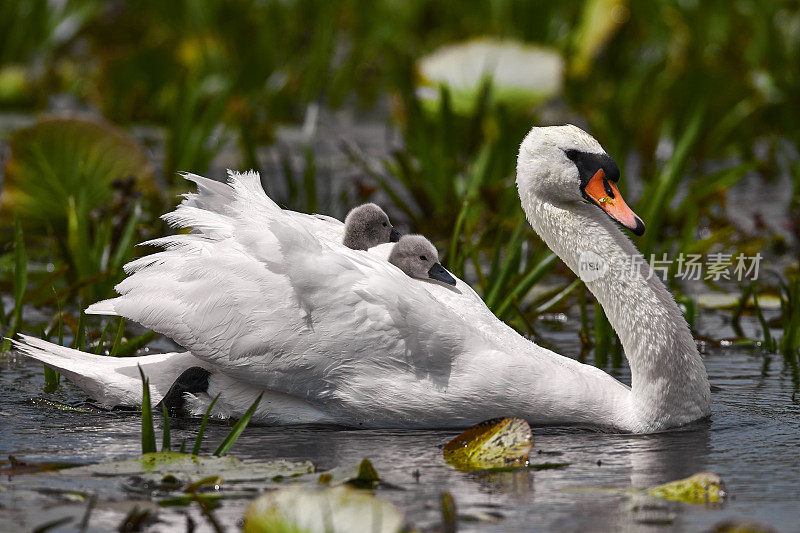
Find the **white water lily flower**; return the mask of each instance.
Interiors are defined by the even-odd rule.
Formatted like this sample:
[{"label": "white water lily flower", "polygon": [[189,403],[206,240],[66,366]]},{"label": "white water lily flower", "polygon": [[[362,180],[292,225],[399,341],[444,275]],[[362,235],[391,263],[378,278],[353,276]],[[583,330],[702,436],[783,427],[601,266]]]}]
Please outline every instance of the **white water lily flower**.
[{"label": "white water lily flower", "polygon": [[467,112],[476,100],[484,80],[491,79],[493,86],[493,98],[514,105],[534,105],[559,93],[563,84],[564,61],[558,52],[549,48],[526,44],[518,41],[481,38],[442,47],[419,61],[418,68],[423,84],[418,88],[418,96],[424,100],[438,101],[439,95],[438,87],[443,85],[449,88],[453,97],[453,107],[456,112]]}]

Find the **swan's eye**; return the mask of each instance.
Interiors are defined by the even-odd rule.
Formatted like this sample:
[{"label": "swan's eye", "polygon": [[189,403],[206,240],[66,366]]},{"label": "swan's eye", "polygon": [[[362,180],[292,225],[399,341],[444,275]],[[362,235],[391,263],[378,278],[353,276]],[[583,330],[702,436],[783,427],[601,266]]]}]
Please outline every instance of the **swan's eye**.
[{"label": "swan's eye", "polygon": [[383,227],[387,227],[388,226],[387,222],[384,222],[382,223]]},{"label": "swan's eye", "polygon": [[425,255],[421,255],[420,254],[419,259],[423,261],[427,261],[427,257]]}]

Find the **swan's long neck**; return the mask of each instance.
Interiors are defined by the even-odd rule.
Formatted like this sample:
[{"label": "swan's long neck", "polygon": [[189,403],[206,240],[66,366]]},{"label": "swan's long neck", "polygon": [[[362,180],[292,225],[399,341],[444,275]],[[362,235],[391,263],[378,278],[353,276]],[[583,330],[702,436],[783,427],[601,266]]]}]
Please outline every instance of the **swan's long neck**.
[{"label": "swan's long neck", "polygon": [[618,413],[631,421],[631,431],[651,431],[684,424],[708,415],[710,411],[710,391],[706,372],[686,322],[674,299],[630,241],[605,214],[593,205],[582,203],[559,206],[540,200],[532,195],[523,195],[522,201],[529,222],[550,248],[577,274],[580,262],[592,258],[591,254],[596,254],[608,269],[604,275],[586,284],[602,306],[612,326],[619,336],[631,369],[632,379],[631,401],[618,409],[629,409],[631,413]]}]

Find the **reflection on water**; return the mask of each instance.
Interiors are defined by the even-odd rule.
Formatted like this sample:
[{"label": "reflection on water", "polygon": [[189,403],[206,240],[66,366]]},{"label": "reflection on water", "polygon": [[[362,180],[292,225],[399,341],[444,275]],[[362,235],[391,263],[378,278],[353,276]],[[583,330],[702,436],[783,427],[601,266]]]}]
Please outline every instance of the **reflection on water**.
[{"label": "reflection on water", "polygon": [[[242,459],[312,460],[320,470],[369,458],[390,487],[378,489],[380,496],[394,502],[414,524],[424,527],[440,523],[440,494],[447,490],[454,496],[460,514],[493,521],[461,521],[459,531],[520,531],[535,530],[580,531],[607,530],[664,531],[666,523],[678,530],[700,531],[730,516],[755,519],[785,531],[796,530],[800,507],[800,406],[796,398],[797,384],[791,366],[775,355],[768,364],[759,352],[740,348],[711,348],[704,361],[715,389],[712,418],[682,429],[653,435],[608,434],[573,428],[534,428],[533,463],[566,462],[571,466],[557,470],[474,473],[459,473],[443,461],[440,446],[454,436],[452,431],[349,430],[327,427],[249,427],[232,450]],[[13,359],[0,363],[0,456],[11,454],[20,459],[88,462],[129,457],[139,453],[139,416],[129,413],[77,413],[50,408],[31,399],[42,397],[43,375],[39,364]],[[101,478],[75,481],[48,474],[0,480],[0,523],[34,526],[69,513],[81,517],[86,505],[72,503],[60,496],[22,490],[46,487],[101,493],[104,500],[93,514],[90,531],[116,529],[130,498],[117,481]],[[626,490],[632,487],[643,489],[702,471],[718,472],[734,497],[723,506],[703,506],[657,501]],[[562,326],[549,332],[543,324],[541,334],[564,353],[579,353],[578,336]],[[241,517],[247,500],[231,500],[214,512],[219,520],[233,527]],[[155,530],[185,527],[184,509],[157,509],[161,522]],[[199,422],[192,420],[173,420],[173,442],[194,438]],[[229,426],[213,425],[207,429],[206,453],[226,436]],[[65,403],[82,400],[82,393],[67,383],[51,398]],[[630,379],[625,368],[614,371],[624,381]],[[202,516],[191,511],[196,522],[204,525]]]}]

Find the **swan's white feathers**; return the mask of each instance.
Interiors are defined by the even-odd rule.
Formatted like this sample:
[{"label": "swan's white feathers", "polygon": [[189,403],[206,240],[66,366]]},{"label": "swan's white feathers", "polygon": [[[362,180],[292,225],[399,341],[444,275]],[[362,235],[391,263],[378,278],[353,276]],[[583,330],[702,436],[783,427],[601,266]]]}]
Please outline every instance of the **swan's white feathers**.
[{"label": "swan's white feathers", "polygon": [[100,315],[111,316],[117,316],[117,313],[114,307],[113,299],[109,299],[92,304],[85,309],[86,314]]},{"label": "swan's white feathers", "polygon": [[132,358],[119,358],[100,356],[56,345],[35,337],[19,334],[19,340],[13,341],[14,347],[24,354],[52,367],[83,389],[95,400],[106,407],[141,405],[142,388],[139,367],[150,382],[151,399],[154,404],[160,401],[180,374],[187,368],[194,366],[204,366],[204,363],[188,353],[164,353]]},{"label": "swan's white feathers", "polygon": [[[485,342],[480,336],[459,326],[461,320],[421,285],[415,289],[399,269],[372,255],[318,237],[306,226],[311,219],[328,229],[338,225],[325,218],[284,211],[266,196],[255,173],[233,174],[225,190],[194,177],[201,187],[200,198],[209,191],[222,197],[222,202],[188,199],[164,219],[178,227],[200,228],[202,235],[178,235],[152,242],[167,249],[150,261],[138,259],[128,267],[133,273],[116,287],[120,296],[103,305],[119,314],[173,338],[199,358],[237,380],[268,389],[302,397],[347,399],[363,378],[376,383],[380,374],[393,383],[421,381],[436,390],[445,389],[455,357],[468,345],[475,346]],[[208,205],[210,211],[197,206]]]},{"label": "swan's white feathers", "polygon": [[196,231],[200,232],[207,237],[216,240],[221,240],[226,238],[230,238],[233,230],[232,220],[226,216],[212,211],[205,210],[195,206],[182,203],[173,211],[162,215],[161,218],[167,222],[172,228],[191,228]]}]

